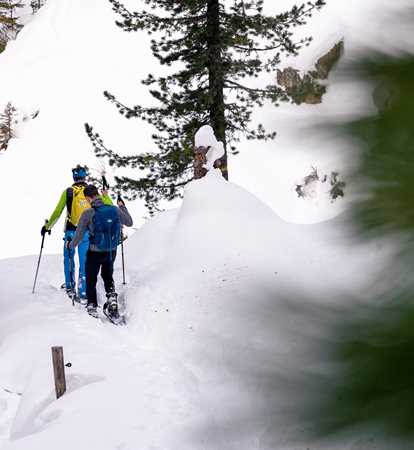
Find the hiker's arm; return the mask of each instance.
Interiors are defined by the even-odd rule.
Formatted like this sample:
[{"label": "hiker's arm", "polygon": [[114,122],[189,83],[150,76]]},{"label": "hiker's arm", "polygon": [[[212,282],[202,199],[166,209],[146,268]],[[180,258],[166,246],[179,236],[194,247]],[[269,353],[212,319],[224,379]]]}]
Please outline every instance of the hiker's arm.
[{"label": "hiker's arm", "polygon": [[128,211],[125,205],[119,205],[118,208],[120,220],[122,225],[124,225],[128,227],[131,227],[133,224],[133,220]]},{"label": "hiker's arm", "polygon": [[70,245],[70,247],[74,249],[82,240],[84,235],[88,228],[89,223],[91,219],[91,213],[93,213],[93,209],[86,209],[82,214],[79,220],[74,237]]},{"label": "hiker's arm", "polygon": [[47,230],[51,230],[60,217],[66,205],[66,189],[62,194],[58,203],[56,207],[45,226]]}]

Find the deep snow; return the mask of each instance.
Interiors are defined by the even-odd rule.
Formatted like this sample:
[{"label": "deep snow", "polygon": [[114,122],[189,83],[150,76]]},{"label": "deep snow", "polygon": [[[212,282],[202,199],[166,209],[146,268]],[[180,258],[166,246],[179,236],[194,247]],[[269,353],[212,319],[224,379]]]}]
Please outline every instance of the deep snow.
[{"label": "deep snow", "polygon": [[[305,424],[291,419],[290,410],[300,407],[306,384],[292,396],[287,395],[293,375],[306,377],[306,366],[312,366],[312,353],[305,353],[311,337],[319,332],[289,310],[301,303],[331,304],[334,292],[362,298],[371,292],[374,274],[394,248],[383,243],[362,247],[346,226],[346,202],[331,203],[320,195],[308,202],[297,199],[293,187],[315,166],[325,173],[339,168],[345,175],[356,161],[352,145],[308,126],[334,118],[366,113],[372,107],[369,92],[334,73],[329,80],[329,89],[323,105],[298,107],[286,105],[276,110],[268,106],[254,117],[279,131],[278,139],[268,144],[241,142],[241,154],[231,160],[230,176],[237,184],[227,184],[214,173],[188,186],[183,204],[148,221],[126,242],[128,327],[120,328],[89,318],[83,310],[73,307],[58,288],[62,281],[62,257],[44,255],[35,296],[31,292],[43,220],[50,214],[62,191],[70,182],[70,167],[80,162],[99,169],[82,125],[87,120],[103,134],[108,145],[126,153],[152,148],[149,126],[123,119],[101,96],[105,88],[133,103],[151,101],[147,91],[139,82],[149,71],[159,71],[149,52],[145,34],[126,34],[116,28],[110,6],[103,0],[50,0],[0,56],[0,106],[11,100],[25,115],[40,110],[38,118],[21,123],[8,151],[0,156],[0,203],[7,208],[7,220],[0,221],[0,435],[6,450],[27,450],[43,448],[114,450],[157,449],[271,450],[334,449],[370,450],[390,447],[369,435],[354,433],[335,443],[300,442]],[[317,39],[293,64],[305,71],[340,38],[345,37],[347,51],[343,65],[366,43],[391,47],[397,36],[382,32],[391,9],[410,2],[328,1],[328,5],[305,29]],[[54,400],[50,355],[51,345],[64,345],[66,359],[74,365],[68,372],[68,393],[58,401]],[[61,221],[47,238],[45,253],[61,252]],[[140,202],[130,205],[137,225],[145,213]],[[284,7],[293,1],[266,2],[266,8]],[[335,218],[325,223],[311,226],[291,223],[313,223]],[[121,277],[118,257],[116,277],[119,286]]]},{"label": "deep snow", "polygon": [[[332,291],[355,293],[367,288],[367,268],[386,253],[384,249],[355,247],[340,229],[339,223],[333,228],[325,227],[321,237],[312,226],[292,226],[281,220],[265,205],[241,187],[224,181],[218,171],[210,171],[206,178],[189,184],[181,208],[164,213],[151,220],[125,243],[129,287],[125,292],[129,317],[127,327],[118,327],[92,318],[71,303],[57,287],[61,281],[61,257],[47,255],[42,262],[36,295],[31,294],[36,257],[28,257],[0,261],[0,283],[2,287],[0,329],[0,388],[22,393],[11,429],[11,438],[1,450],[26,450],[56,447],[67,449],[221,449],[297,449],[291,443],[300,438],[300,433],[283,412],[293,401],[284,395],[284,379],[305,370],[303,350],[303,324],[285,311],[286,304],[293,300],[328,302]],[[66,359],[74,365],[68,370],[68,392],[57,402],[54,397],[50,351],[51,345],[63,345]],[[13,410],[16,395],[4,393],[0,396]],[[117,260],[116,278],[119,288],[121,279],[120,257]],[[325,243],[324,255],[317,250],[322,239]],[[4,427],[11,418],[4,416]],[[300,404],[300,394],[294,403]]]}]

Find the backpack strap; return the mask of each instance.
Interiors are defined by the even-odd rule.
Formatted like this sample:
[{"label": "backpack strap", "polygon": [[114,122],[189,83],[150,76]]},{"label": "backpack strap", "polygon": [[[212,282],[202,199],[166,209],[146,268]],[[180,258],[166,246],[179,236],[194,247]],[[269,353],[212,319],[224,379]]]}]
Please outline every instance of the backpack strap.
[{"label": "backpack strap", "polygon": [[70,220],[70,219],[72,207],[74,192],[72,187],[68,187],[66,191],[66,198],[67,216],[69,222]]},{"label": "backpack strap", "polygon": [[[94,214],[92,218],[92,223],[95,224],[95,218],[96,212],[98,208],[97,206],[92,204],[91,207],[94,211]],[[94,237],[94,231],[96,230],[92,229],[94,230],[89,230],[89,242],[92,243],[93,243]]]}]

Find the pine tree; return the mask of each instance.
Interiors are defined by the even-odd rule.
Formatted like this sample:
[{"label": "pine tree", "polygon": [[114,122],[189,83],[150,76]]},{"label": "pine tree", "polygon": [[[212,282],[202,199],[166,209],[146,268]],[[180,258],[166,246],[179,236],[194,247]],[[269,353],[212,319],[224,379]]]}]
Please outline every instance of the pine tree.
[{"label": "pine tree", "polygon": [[150,34],[156,33],[162,36],[152,40],[151,50],[162,65],[170,66],[176,63],[182,67],[174,73],[156,78],[150,74],[143,82],[159,105],[152,107],[135,106],[129,107],[109,92],[105,92],[106,98],[115,104],[121,114],[129,118],[136,117],[147,121],[158,130],[153,138],[160,152],[127,157],[122,157],[106,147],[99,135],[86,123],[86,129],[98,156],[107,156],[111,165],[137,167],[144,172],[139,181],[126,177],[117,179],[120,188],[134,196],[145,197],[148,207],[154,207],[161,198],[171,199],[180,195],[182,186],[192,178],[191,167],[193,156],[193,137],[198,128],[207,124],[211,125],[218,140],[223,142],[226,152],[218,164],[225,178],[228,177],[227,152],[237,153],[235,145],[242,135],[250,139],[266,140],[275,138],[275,131],[267,132],[261,124],[255,130],[249,125],[254,107],[263,105],[266,100],[276,104],[289,100],[288,94],[275,83],[260,87],[250,81],[264,72],[275,73],[282,54],[297,55],[301,47],[310,43],[311,37],[294,42],[292,28],[304,24],[314,11],[324,6],[324,0],[310,1],[287,12],[273,16],[266,16],[263,12],[263,0],[235,0],[231,8],[225,7],[224,2],[219,0],[187,0],[183,1],[145,0],[144,3],[157,12],[131,12],[118,0],[109,0],[121,20],[116,23],[126,31],[146,30]]},{"label": "pine tree", "polygon": [[0,45],[4,48],[8,40],[15,39],[18,33],[23,26],[20,22],[17,13],[17,9],[24,7],[24,4],[22,0],[2,0],[0,3]]},{"label": "pine tree", "polygon": [[30,5],[32,9],[32,13],[34,14],[44,5],[45,1],[46,0],[32,0],[30,4]]},{"label": "pine tree", "polygon": [[10,139],[15,137],[14,129],[13,129],[16,122],[15,118],[17,111],[15,107],[9,102],[2,113],[0,113],[0,150],[7,150]]}]

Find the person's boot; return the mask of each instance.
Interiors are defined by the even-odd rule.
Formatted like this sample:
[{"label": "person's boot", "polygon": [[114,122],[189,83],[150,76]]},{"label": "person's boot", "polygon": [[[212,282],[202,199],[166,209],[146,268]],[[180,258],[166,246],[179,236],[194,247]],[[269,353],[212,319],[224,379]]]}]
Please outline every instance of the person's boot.
[{"label": "person's boot", "polygon": [[98,318],[98,314],[97,305],[90,303],[87,306],[87,311],[89,315],[95,318]]},{"label": "person's boot", "polygon": [[71,288],[66,288],[66,293],[71,300],[74,301],[78,301],[78,297],[76,293],[75,289]]},{"label": "person's boot", "polygon": [[106,314],[112,317],[116,317],[119,315],[118,312],[118,304],[117,300],[118,294],[114,291],[113,291],[106,293],[106,295],[107,300],[103,307]]}]

